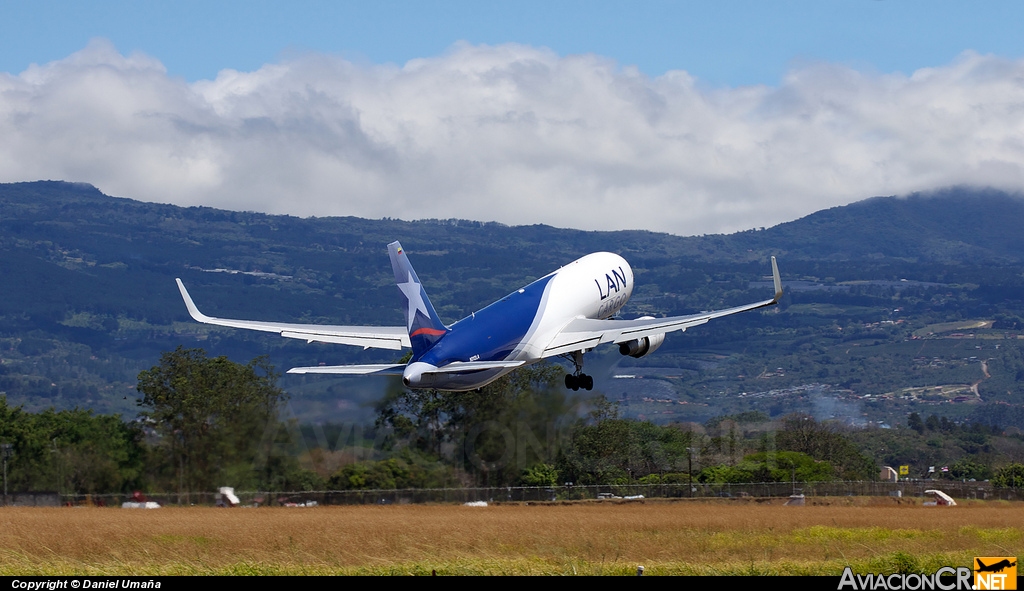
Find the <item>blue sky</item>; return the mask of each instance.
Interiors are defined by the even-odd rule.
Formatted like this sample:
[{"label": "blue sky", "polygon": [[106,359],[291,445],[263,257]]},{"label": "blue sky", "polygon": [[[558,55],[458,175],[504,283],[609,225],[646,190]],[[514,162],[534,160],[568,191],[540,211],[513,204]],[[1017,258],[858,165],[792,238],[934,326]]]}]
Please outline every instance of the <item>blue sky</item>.
[{"label": "blue sky", "polygon": [[647,229],[682,234],[728,232],[781,223],[823,209],[878,195],[900,195],[964,184],[1024,193],[1024,3],[904,0],[676,2],[339,2],[126,2],[0,2],[0,182],[58,179],[92,183],[108,194],[158,202],[299,215],[463,219],[595,229]]},{"label": "blue sky", "polygon": [[30,64],[58,60],[84,47],[93,36],[109,39],[122,52],[142,51],[161,60],[172,75],[194,80],[214,77],[220,69],[252,70],[286,56],[307,51],[332,53],[379,63],[440,55],[458,40],[476,44],[518,43],[549,48],[559,54],[596,53],[654,76],[679,68],[712,85],[775,84],[795,62],[823,60],[886,72],[905,72],[945,63],[967,49],[1014,58],[1024,55],[1024,3],[1007,1],[973,3],[960,0],[916,0],[631,2],[579,1],[492,3],[473,1],[425,2],[266,1],[176,2],[104,1],[45,1],[0,3],[0,71],[19,73]]}]

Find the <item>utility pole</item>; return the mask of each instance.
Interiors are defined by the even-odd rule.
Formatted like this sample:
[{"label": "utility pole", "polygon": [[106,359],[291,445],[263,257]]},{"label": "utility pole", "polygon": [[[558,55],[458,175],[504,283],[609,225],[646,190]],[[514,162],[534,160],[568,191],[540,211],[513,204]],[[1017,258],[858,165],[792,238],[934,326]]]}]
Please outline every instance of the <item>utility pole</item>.
[{"label": "utility pole", "polygon": [[57,466],[58,475],[57,488],[58,498],[60,501],[63,491],[63,462],[61,461],[60,454],[57,444],[57,439],[55,436],[52,440],[52,453]]},{"label": "utility pole", "polygon": [[688,456],[688,474],[689,480],[688,487],[689,489],[688,496],[693,497],[692,477],[692,461],[693,447],[687,447],[686,449]]},{"label": "utility pole", "polygon": [[3,468],[4,494],[4,505],[8,505],[8,495],[7,472],[7,466],[9,458],[13,455],[13,444],[5,443],[0,445],[0,454],[2,454]]}]

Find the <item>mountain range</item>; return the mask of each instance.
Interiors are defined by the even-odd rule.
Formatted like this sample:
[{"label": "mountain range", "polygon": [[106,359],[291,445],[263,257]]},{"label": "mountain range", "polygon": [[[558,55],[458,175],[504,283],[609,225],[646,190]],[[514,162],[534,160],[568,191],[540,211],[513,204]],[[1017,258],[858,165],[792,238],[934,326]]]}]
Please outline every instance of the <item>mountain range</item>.
[{"label": "mountain range", "polygon": [[[634,268],[638,283],[625,314],[682,314],[760,298],[767,293],[768,256],[777,255],[788,291],[778,311],[745,315],[674,336],[656,354],[633,362],[613,352],[594,356],[607,370],[597,389],[629,406],[630,412],[659,420],[704,420],[713,414],[753,406],[774,413],[830,407],[876,421],[894,421],[912,405],[928,402],[891,395],[903,389],[946,383],[976,385],[981,403],[1022,404],[1024,389],[1018,390],[1017,321],[1024,333],[1024,199],[990,189],[957,188],[905,197],[878,197],[818,212],[778,226],[730,234],[683,237],[643,231],[596,232],[456,220],[370,220],[354,218],[302,218],[148,203],[107,196],[89,184],[44,181],[0,186],[0,392],[28,409],[80,406],[134,416],[135,376],[176,346],[199,346],[242,362],[264,353],[279,367],[325,363],[392,361],[392,355],[337,346],[300,344],[276,337],[197,325],[189,319],[172,280],[181,276],[205,313],[229,317],[341,324],[402,324],[402,319],[385,244],[401,239],[443,321],[449,322],[588,252],[606,250],[622,254]],[[886,364],[858,361],[857,351],[902,359],[896,350],[921,338],[922,329],[978,321],[1001,352],[987,370],[1006,373],[990,379],[948,366],[922,376],[898,363],[920,364],[916,356]],[[365,416],[381,389],[363,379],[283,378],[302,420],[353,420]],[[938,330],[928,337],[946,364],[960,363],[963,342],[942,336],[959,332]],[[738,394],[810,386],[818,389],[738,403]],[[980,405],[949,404],[936,410],[953,418],[978,417]],[[886,396],[890,403],[866,404],[864,396]],[[664,418],[660,405],[675,405]],[[647,380],[612,377],[629,373]]]}]

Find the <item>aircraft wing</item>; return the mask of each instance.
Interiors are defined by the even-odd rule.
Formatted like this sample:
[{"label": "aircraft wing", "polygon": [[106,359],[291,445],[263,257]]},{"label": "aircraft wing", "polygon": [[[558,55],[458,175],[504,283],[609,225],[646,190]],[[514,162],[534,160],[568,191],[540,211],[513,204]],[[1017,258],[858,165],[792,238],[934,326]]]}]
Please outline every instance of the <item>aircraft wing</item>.
[{"label": "aircraft wing", "polygon": [[570,321],[545,348],[542,354],[545,358],[578,351],[585,351],[605,343],[620,343],[679,330],[684,331],[690,327],[706,323],[713,319],[752,310],[777,304],[782,295],[782,286],[775,257],[772,256],[772,265],[775,294],[772,299],[726,309],[685,316],[628,320],[607,320],[580,318]]},{"label": "aircraft wing", "polygon": [[349,326],[297,324],[229,319],[206,316],[199,311],[180,279],[176,279],[177,285],[192,318],[200,323],[277,333],[282,337],[300,339],[310,342],[319,342],[360,346],[364,348],[376,348],[400,350],[411,346],[407,328],[403,326],[393,327]]}]

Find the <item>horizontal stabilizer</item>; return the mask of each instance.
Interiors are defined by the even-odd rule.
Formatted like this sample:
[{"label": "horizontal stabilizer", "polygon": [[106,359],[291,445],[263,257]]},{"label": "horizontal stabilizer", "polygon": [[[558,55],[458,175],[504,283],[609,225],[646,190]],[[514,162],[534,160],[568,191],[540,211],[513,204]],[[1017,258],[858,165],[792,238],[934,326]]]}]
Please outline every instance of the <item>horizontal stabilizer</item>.
[{"label": "horizontal stabilizer", "polygon": [[348,375],[402,375],[406,365],[404,364],[370,364],[366,365],[319,366],[307,367],[298,367],[287,370],[288,374],[325,374]]}]

